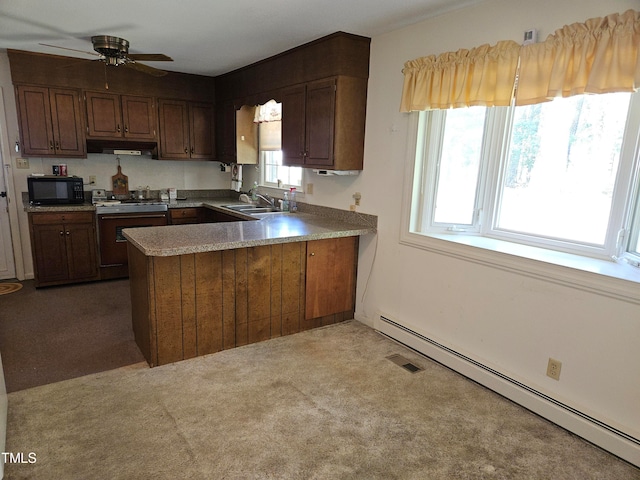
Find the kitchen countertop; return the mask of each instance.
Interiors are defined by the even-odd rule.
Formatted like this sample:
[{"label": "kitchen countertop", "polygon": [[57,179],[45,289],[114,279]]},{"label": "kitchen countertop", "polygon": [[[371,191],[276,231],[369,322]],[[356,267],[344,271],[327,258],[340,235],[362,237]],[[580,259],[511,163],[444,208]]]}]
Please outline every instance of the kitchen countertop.
[{"label": "kitchen countertop", "polygon": [[[205,207],[238,217],[238,222],[229,222],[176,225],[124,229],[123,234],[127,240],[147,256],[169,256],[283,243],[362,235],[375,232],[375,222],[371,223],[369,215],[360,215],[340,210],[308,206],[311,211],[317,208],[330,211],[330,215],[319,215],[305,212],[287,213],[272,213],[250,216],[226,209],[221,206],[242,203],[234,198],[224,197],[220,198],[195,198],[173,201],[167,203],[169,209],[178,208]],[[26,206],[25,212],[95,211],[95,206],[88,204],[61,206]]]},{"label": "kitchen countertop", "polygon": [[122,230],[128,241],[147,256],[171,256],[274,244],[362,235],[376,231],[369,227],[321,216],[303,213],[273,213],[261,215],[258,221],[245,221],[136,228]]}]

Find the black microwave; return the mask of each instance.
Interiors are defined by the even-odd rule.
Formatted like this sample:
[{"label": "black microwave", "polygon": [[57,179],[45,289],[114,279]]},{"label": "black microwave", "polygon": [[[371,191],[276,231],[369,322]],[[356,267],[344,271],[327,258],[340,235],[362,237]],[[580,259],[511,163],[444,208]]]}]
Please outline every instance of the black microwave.
[{"label": "black microwave", "polygon": [[84,200],[83,179],[79,177],[68,177],[48,175],[27,177],[29,201],[30,205],[57,205],[82,204]]}]

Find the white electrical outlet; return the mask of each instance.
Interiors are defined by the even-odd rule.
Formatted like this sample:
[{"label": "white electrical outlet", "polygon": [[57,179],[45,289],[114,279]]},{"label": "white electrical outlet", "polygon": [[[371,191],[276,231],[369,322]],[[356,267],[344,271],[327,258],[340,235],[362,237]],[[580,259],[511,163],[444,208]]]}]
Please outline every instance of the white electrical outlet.
[{"label": "white electrical outlet", "polygon": [[549,357],[547,370],[546,374],[551,378],[559,381],[562,364],[561,362]]},{"label": "white electrical outlet", "polygon": [[96,183],[96,176],[94,175],[89,175],[89,184],[91,185],[95,185]]}]

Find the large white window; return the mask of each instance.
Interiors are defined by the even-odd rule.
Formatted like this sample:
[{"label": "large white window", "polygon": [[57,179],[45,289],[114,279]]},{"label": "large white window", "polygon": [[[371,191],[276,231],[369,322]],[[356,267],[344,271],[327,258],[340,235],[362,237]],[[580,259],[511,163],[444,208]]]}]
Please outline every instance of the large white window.
[{"label": "large white window", "polygon": [[409,229],[411,233],[429,235],[475,235],[603,259],[626,256],[632,263],[640,259],[640,210],[638,196],[638,152],[640,105],[640,94],[614,93],[599,95],[581,95],[528,106],[510,107],[476,107],[420,112]]}]

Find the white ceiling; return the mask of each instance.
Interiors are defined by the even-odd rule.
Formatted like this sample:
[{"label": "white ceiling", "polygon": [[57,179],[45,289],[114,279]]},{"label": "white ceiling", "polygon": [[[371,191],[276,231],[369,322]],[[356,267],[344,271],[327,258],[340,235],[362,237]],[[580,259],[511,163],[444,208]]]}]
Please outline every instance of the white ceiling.
[{"label": "white ceiling", "polygon": [[341,31],[371,37],[456,9],[482,1],[478,0],[268,0],[261,1],[249,0],[110,0],[106,1],[88,0],[1,0],[0,5],[0,49],[14,49],[85,58],[96,58],[91,55],[40,45],[44,43],[83,51],[92,51],[90,36],[95,35],[114,35],[130,41],[130,53],[162,53],[174,58],[172,63],[144,62],[148,65],[172,71],[215,76],[273,55],[337,31]]}]

